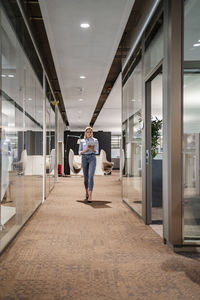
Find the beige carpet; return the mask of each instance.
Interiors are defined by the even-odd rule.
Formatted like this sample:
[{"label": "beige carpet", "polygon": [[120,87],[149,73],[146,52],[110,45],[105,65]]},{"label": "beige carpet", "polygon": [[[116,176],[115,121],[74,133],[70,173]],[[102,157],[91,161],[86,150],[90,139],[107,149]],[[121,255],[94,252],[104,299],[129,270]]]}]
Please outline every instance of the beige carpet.
[{"label": "beige carpet", "polygon": [[83,178],[62,178],[56,186],[47,201],[40,208],[0,258],[0,299],[11,300],[17,299],[24,300],[58,300],[62,299],[79,300],[85,299],[89,300],[162,299],[170,300],[181,299],[196,300],[200,299],[200,255],[181,255],[175,254],[163,244],[161,238],[149,227],[144,225],[142,221],[121,201],[121,190],[117,175],[95,177],[94,200],[92,205],[81,202],[84,198]]}]

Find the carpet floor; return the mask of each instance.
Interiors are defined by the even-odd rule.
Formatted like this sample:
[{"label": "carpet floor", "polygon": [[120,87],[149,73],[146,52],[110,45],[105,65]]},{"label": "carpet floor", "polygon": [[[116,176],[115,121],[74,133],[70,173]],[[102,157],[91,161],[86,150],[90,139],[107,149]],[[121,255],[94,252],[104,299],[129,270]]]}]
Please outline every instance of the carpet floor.
[{"label": "carpet floor", "polygon": [[61,178],[46,201],[38,210],[0,257],[0,299],[7,300],[68,300],[92,300],[161,299],[172,300],[181,299],[196,300],[200,299],[200,254],[175,254],[167,246],[163,244],[162,240],[149,226],[145,226],[141,220],[121,201],[121,184],[118,179],[118,175],[110,176],[95,176],[93,204],[88,204],[84,202],[83,178],[77,177]]}]

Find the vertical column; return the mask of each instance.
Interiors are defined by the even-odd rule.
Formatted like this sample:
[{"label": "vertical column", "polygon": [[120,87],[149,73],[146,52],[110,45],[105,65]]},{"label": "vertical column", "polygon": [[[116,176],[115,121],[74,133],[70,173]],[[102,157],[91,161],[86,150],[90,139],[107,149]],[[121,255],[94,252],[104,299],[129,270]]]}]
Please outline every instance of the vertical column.
[{"label": "vertical column", "polygon": [[196,159],[195,163],[197,164],[195,164],[196,178],[195,182],[196,188],[196,195],[200,195],[200,178],[199,174],[200,164],[200,134],[198,133],[196,133],[195,136],[195,153]]},{"label": "vertical column", "polygon": [[[23,217],[24,197],[24,176],[21,176],[17,175],[15,184],[16,188],[15,196],[16,202],[16,215],[15,220],[17,225],[21,226],[23,222]],[[20,94],[21,99],[19,99],[20,103],[22,103],[22,109],[23,107],[22,116],[22,123],[20,121],[20,124],[22,124],[22,135],[21,134],[22,142],[21,149],[20,149],[18,144],[18,158],[20,161],[22,152],[25,148],[25,129],[26,131],[25,112],[26,108],[25,106],[26,90],[28,87],[26,84],[27,73],[25,69],[24,68],[22,75],[23,75],[22,80],[22,86],[20,86]],[[26,146],[26,150],[28,150],[27,145]]]},{"label": "vertical column", "polygon": [[144,62],[145,54],[145,36],[143,33],[142,42],[142,84],[143,82],[142,91],[142,117],[144,125],[142,125],[142,217],[146,225],[151,223],[151,195],[152,191],[151,182],[152,181],[151,177],[151,83],[145,81],[145,60]]},{"label": "vertical column", "polygon": [[55,178],[55,182],[58,182],[58,127],[59,129],[58,122],[58,105],[55,105],[55,163],[54,170]]},{"label": "vertical column", "polygon": [[[1,36],[2,38],[1,29],[2,31],[1,20],[1,4],[0,7],[0,146],[1,146],[2,128],[2,41]],[[2,193],[2,159],[1,150],[0,153],[0,197],[2,197],[1,195]],[[1,231],[3,227],[1,221],[1,201],[2,199],[0,198],[0,229]]]},{"label": "vertical column", "polygon": [[146,224],[151,224],[152,220],[152,171],[152,167],[151,146],[151,82],[149,81],[145,83],[145,93],[144,97],[145,101],[145,149],[145,160],[144,158],[145,166],[145,173],[146,177],[145,181],[146,183],[145,192],[146,190],[145,197],[144,201],[145,200],[144,204],[146,208],[146,212],[145,221]]},{"label": "vertical column", "polygon": [[46,198],[46,82],[45,73],[43,69],[43,197],[42,202],[43,204]]},{"label": "vertical column", "polygon": [[146,122],[145,117],[146,113],[145,96],[145,81],[144,77],[145,71],[144,59],[145,47],[145,38],[143,33],[142,42],[142,114],[141,112],[142,118],[142,217],[146,225],[147,221],[147,217],[146,196],[146,186],[147,182],[146,173],[146,130],[145,126],[144,126]]},{"label": "vertical column", "polygon": [[164,0],[164,53],[163,76],[163,157],[163,209],[164,213],[163,217],[164,233],[164,240],[171,246],[182,245],[182,28],[183,24],[182,20],[183,14],[183,0]]}]

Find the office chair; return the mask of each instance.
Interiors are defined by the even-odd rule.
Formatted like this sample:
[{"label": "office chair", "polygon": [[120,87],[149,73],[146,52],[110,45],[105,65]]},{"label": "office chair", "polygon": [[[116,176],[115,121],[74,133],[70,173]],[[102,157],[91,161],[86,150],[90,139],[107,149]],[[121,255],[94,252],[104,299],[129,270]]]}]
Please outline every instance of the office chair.
[{"label": "office chair", "polygon": [[100,161],[102,170],[104,173],[104,175],[109,175],[112,171],[114,164],[113,162],[109,162],[106,157],[106,152],[102,149],[101,148],[100,157]]},{"label": "office chair", "polygon": [[27,150],[25,149],[21,152],[21,156],[20,161],[16,162],[13,163],[13,167],[15,168],[15,166],[17,170],[18,168],[18,173],[16,174],[20,175],[24,175],[26,166],[27,164],[28,157],[27,156]]},{"label": "office chair", "polygon": [[81,167],[81,163],[76,162],[74,159],[74,153],[72,149],[70,149],[69,152],[68,160],[70,168],[70,169],[74,174],[78,174],[81,170],[82,166]]},{"label": "office chair", "polygon": [[49,174],[54,170],[55,164],[55,149],[52,149],[50,153],[49,159],[46,163],[46,173],[50,173]]}]

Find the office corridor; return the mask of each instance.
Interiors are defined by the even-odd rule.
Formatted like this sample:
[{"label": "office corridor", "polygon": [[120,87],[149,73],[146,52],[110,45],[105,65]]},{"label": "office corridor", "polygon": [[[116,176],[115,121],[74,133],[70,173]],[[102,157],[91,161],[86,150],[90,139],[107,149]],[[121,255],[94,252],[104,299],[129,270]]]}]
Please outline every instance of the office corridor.
[{"label": "office corridor", "polygon": [[70,177],[61,179],[45,203],[38,210],[32,218],[25,226],[17,237],[0,257],[0,299],[41,300],[65,299],[76,300],[94,300],[157,299],[200,299],[200,255],[196,254],[179,255],[172,252],[167,246],[163,245],[161,238],[149,227],[144,225],[140,220],[121,200],[121,189],[117,174],[105,177],[101,176],[95,176],[94,199],[93,204],[84,204],[83,178]]}]

